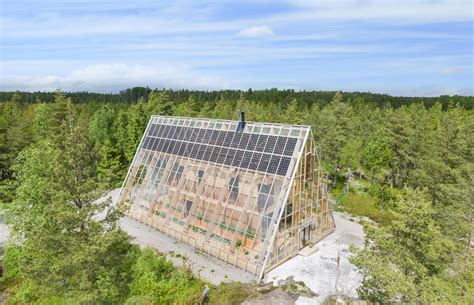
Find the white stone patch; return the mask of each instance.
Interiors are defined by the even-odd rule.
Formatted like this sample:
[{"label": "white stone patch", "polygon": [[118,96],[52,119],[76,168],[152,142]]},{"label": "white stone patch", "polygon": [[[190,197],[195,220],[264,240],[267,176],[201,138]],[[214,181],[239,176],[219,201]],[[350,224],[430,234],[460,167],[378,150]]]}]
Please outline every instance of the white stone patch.
[{"label": "white stone patch", "polygon": [[318,251],[308,257],[298,256],[286,262],[266,275],[264,282],[272,282],[276,285],[279,281],[293,275],[295,281],[302,281],[318,296],[313,298],[301,297],[297,300],[296,304],[301,305],[318,304],[322,304],[328,296],[336,294],[343,294],[355,298],[357,297],[357,289],[360,285],[362,280],[362,276],[358,271],[356,267],[349,262],[350,253],[349,248],[351,244],[359,247],[363,246],[364,236],[362,225],[343,218],[345,216],[340,213],[334,213],[334,217],[336,224],[336,230],[317,244]]}]

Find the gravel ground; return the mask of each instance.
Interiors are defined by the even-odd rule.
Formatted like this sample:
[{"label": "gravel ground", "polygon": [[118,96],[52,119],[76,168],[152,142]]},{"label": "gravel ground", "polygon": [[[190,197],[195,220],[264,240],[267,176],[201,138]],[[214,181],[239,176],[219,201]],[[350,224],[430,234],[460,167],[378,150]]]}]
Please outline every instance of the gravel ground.
[{"label": "gravel ground", "polygon": [[147,246],[155,248],[161,252],[168,253],[168,258],[177,266],[187,266],[197,275],[201,278],[216,285],[222,282],[230,282],[234,281],[245,282],[249,282],[256,279],[251,274],[228,264],[204,253],[196,251],[191,245],[179,242],[155,229],[128,217],[124,217],[120,221],[121,228],[134,238],[133,242],[143,247]]},{"label": "gravel ground", "polygon": [[[255,279],[253,275],[240,269],[234,267],[222,261],[197,250],[188,244],[182,243],[167,235],[149,226],[128,217],[123,217],[120,221],[121,228],[129,234],[133,238],[133,242],[143,247],[149,246],[154,248],[167,255],[174,265],[179,266],[187,266],[197,275],[201,278],[216,285],[222,282],[228,282],[237,281],[247,283]],[[111,196],[114,202],[118,195],[120,189],[117,189],[98,200],[103,200]]]}]

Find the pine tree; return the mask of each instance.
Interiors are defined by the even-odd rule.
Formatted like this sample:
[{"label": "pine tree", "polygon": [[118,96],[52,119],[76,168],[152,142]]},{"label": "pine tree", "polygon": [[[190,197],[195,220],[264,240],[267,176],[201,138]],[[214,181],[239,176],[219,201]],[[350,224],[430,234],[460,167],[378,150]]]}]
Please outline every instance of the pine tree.
[{"label": "pine tree", "polygon": [[200,107],[199,112],[197,115],[198,117],[205,118],[210,118],[212,115],[212,108],[210,103],[209,102],[205,102],[201,108]]},{"label": "pine tree", "polygon": [[72,102],[71,98],[67,98],[61,91],[57,91],[54,97],[54,102],[51,106],[51,110],[48,115],[50,115],[48,124],[48,137],[55,140],[57,144],[63,141],[61,137],[63,134],[63,128],[67,126],[65,126],[68,113],[72,107]]},{"label": "pine tree", "polygon": [[112,137],[115,141],[120,154],[126,162],[125,154],[128,148],[128,115],[127,111],[121,109],[118,114],[113,126],[113,137]]},{"label": "pine tree", "polygon": [[235,113],[235,108],[232,104],[231,102],[225,100],[221,97],[216,103],[212,115],[213,118],[226,119],[232,119]]},{"label": "pine tree", "polygon": [[45,140],[50,136],[50,130],[51,106],[45,103],[41,103],[36,105],[36,112],[33,124],[34,136],[36,141],[40,141]]},{"label": "pine tree", "polygon": [[87,136],[87,122],[83,122],[76,116],[74,107],[70,104],[64,116],[62,133],[52,142],[41,142],[29,147],[20,154],[14,169],[19,184],[14,201],[7,207],[8,221],[12,228],[12,238],[15,242],[7,248],[6,263],[15,270],[11,276],[21,281],[10,301],[15,303],[122,303],[127,294],[131,270],[133,246],[129,243],[127,235],[118,229],[116,221],[121,214],[111,204],[110,200],[99,204],[94,201],[101,195],[97,178],[95,157]]},{"label": "pine tree", "polygon": [[408,114],[405,107],[401,107],[401,108],[391,111],[387,114],[390,124],[389,134],[393,155],[391,166],[391,181],[392,185],[398,186],[400,180],[405,182],[407,173],[406,172],[410,162],[409,140],[411,136],[412,131]]},{"label": "pine tree", "polygon": [[349,105],[343,102],[343,95],[339,92],[334,95],[334,96],[330,104],[327,105],[319,114],[319,119],[318,117],[319,125],[314,129],[315,136],[322,148],[322,153],[323,157],[327,163],[331,164],[334,171],[334,177],[333,182],[335,186],[337,174],[336,176],[338,166],[340,161],[340,153],[346,142],[349,136],[350,130],[349,123],[351,110]]},{"label": "pine tree", "polygon": [[95,144],[99,145],[103,145],[105,143],[106,139],[110,137],[112,133],[113,123],[115,118],[115,114],[114,110],[111,105],[107,104],[102,106],[99,110],[95,111],[90,122],[89,131],[89,137],[91,141]]},{"label": "pine tree", "polygon": [[348,140],[342,149],[340,159],[340,163],[343,167],[347,169],[349,176],[349,180],[347,186],[348,191],[350,187],[350,178],[352,177],[352,173],[361,169],[361,164],[363,153],[363,145],[362,140],[354,137],[354,138]]},{"label": "pine tree", "polygon": [[191,95],[186,101],[182,102],[175,107],[173,113],[173,114],[177,116],[190,117],[196,117],[198,113],[195,100]]},{"label": "pine tree", "polygon": [[124,167],[120,159],[120,154],[114,143],[109,139],[107,139],[104,144],[101,148],[100,153],[100,160],[98,166],[98,177],[103,189],[108,189],[118,187],[124,177],[126,167]]},{"label": "pine tree", "polygon": [[282,116],[282,118],[284,123],[293,124],[304,124],[305,122],[305,118],[304,113],[306,112],[302,112],[298,111],[298,104],[296,99],[292,99],[290,103],[289,102]]},{"label": "pine tree", "polygon": [[[361,271],[364,276],[363,282],[358,295],[373,302],[384,303],[398,302],[403,303],[460,303],[463,297],[452,285],[459,279],[459,274],[452,274],[446,273],[451,261],[451,251],[453,247],[453,241],[443,235],[435,219],[435,211],[432,206],[430,197],[423,191],[406,189],[403,197],[398,203],[392,224],[386,227],[378,228],[374,226],[366,226],[366,243],[364,248],[360,250],[352,249],[357,254],[351,260]],[[445,296],[441,294],[432,283],[445,280],[446,282]]]},{"label": "pine tree", "polygon": [[138,103],[131,106],[128,114],[127,133],[127,141],[125,149],[125,155],[127,162],[131,162],[135,154],[136,150],[148,123],[148,119],[144,110],[144,103]]},{"label": "pine tree", "polygon": [[390,146],[390,142],[388,138],[385,134],[383,129],[378,131],[378,132],[371,136],[366,145],[363,154],[364,166],[366,170],[371,177],[373,182],[376,175],[382,172],[383,170],[388,168],[392,159],[392,151]]},{"label": "pine tree", "polygon": [[2,112],[2,118],[0,118],[0,179],[7,179],[11,178],[11,172],[10,168],[14,159],[22,149],[32,142],[33,138],[33,132],[31,128],[31,124],[33,113],[31,107],[27,107],[23,105],[21,95],[16,91],[9,102],[4,103],[0,109]]},{"label": "pine tree", "polygon": [[149,94],[146,109],[147,115],[171,115],[173,110],[174,103],[171,99],[169,91],[164,90],[159,93],[155,90]]}]

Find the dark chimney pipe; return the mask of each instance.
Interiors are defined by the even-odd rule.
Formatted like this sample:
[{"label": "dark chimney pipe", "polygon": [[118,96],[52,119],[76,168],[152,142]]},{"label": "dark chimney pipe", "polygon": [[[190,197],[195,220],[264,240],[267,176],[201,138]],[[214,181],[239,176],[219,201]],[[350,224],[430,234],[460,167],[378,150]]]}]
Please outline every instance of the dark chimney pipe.
[{"label": "dark chimney pipe", "polygon": [[240,120],[237,128],[237,132],[242,133],[244,130],[246,124],[245,119],[245,114],[242,110],[240,113]]}]

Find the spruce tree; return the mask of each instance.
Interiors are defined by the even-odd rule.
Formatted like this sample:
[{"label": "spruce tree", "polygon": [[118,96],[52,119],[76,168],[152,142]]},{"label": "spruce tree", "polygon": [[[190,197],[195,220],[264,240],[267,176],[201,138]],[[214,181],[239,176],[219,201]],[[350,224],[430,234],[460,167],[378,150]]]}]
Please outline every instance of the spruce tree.
[{"label": "spruce tree", "polygon": [[[380,303],[461,303],[468,300],[452,285],[459,281],[460,274],[447,272],[451,262],[451,252],[454,246],[453,241],[442,234],[441,229],[435,218],[435,213],[429,196],[425,191],[406,189],[403,196],[397,204],[393,220],[391,225],[384,227],[367,226],[365,230],[366,236],[365,247],[360,250],[352,249],[356,254],[351,260],[360,270],[364,277],[362,285],[359,290],[359,296],[370,301]],[[440,281],[445,281],[445,295],[436,290],[437,286],[432,284]]]},{"label": "spruce tree", "polygon": [[100,159],[97,170],[100,183],[103,189],[108,189],[112,188],[119,187],[121,182],[124,178],[125,171],[126,167],[124,167],[120,159],[120,154],[115,144],[109,139],[107,139],[104,144],[101,148],[99,153]]},{"label": "spruce tree", "polygon": [[196,117],[198,113],[195,100],[194,97],[190,96],[186,101],[180,103],[174,108],[173,113],[173,114],[177,116],[190,117]]},{"label": "spruce tree", "polygon": [[169,91],[164,90],[159,93],[155,90],[149,94],[146,109],[148,115],[171,115],[173,110],[174,103],[171,99]]},{"label": "spruce tree", "polygon": [[95,160],[91,144],[88,140],[87,123],[77,118],[73,105],[69,104],[61,125],[62,132],[52,141],[43,141],[28,148],[20,154],[14,169],[19,186],[14,200],[6,209],[8,223],[12,226],[11,244],[7,249],[6,258],[8,266],[14,266],[15,273],[9,275],[20,281],[11,298],[12,303],[121,303],[126,297],[131,274],[132,254],[133,249],[128,240],[128,236],[117,227],[117,219],[121,215],[109,200],[99,204],[95,202],[100,193]]},{"label": "spruce tree", "polygon": [[144,108],[144,103],[138,103],[131,106],[128,113],[127,134],[127,142],[125,148],[125,155],[127,162],[131,162],[134,156],[139,143],[145,130],[149,119],[146,114]]},{"label": "spruce tree", "polygon": [[99,145],[103,145],[107,139],[111,137],[114,119],[115,119],[115,114],[114,110],[111,105],[107,104],[100,107],[99,110],[95,111],[91,119],[89,129],[89,137],[92,143]]}]

